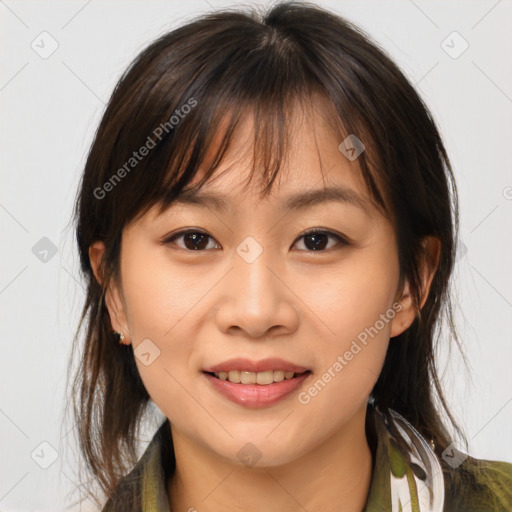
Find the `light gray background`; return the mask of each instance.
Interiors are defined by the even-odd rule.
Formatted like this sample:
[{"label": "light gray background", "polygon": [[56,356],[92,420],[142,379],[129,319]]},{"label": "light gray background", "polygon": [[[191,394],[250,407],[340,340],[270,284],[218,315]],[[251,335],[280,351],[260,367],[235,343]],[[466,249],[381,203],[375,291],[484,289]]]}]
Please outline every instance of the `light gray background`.
[{"label": "light gray background", "polygon": [[[0,213],[2,248],[0,283],[1,321],[1,379],[0,420],[1,436],[0,511],[63,509],[76,480],[76,445],[70,422],[63,417],[67,361],[83,298],[72,230],[69,221],[75,192],[87,152],[105,104],[119,76],[135,55],[158,35],[194,16],[235,2],[199,1],[177,2],[130,1],[0,1],[1,42],[0,94],[2,131]],[[465,428],[473,457],[512,461],[512,385],[511,368],[512,251],[511,220],[512,199],[511,152],[512,130],[512,35],[510,28],[512,9],[511,1],[322,1],[317,3],[332,9],[363,27],[389,52],[420,91],[439,124],[456,172],[461,202],[461,231],[464,254],[457,263],[455,294],[459,329],[472,371],[470,380],[456,351],[445,370],[445,382],[450,405]],[[441,43],[455,30],[469,43],[469,48],[456,59],[447,54]],[[57,252],[43,263],[31,249],[45,236],[55,245]],[[30,46],[51,49],[51,38],[39,35],[46,30],[59,45],[56,51],[45,60]],[[49,461],[53,450],[42,442],[49,443],[57,453],[57,461],[45,470],[34,460]],[[455,53],[463,42],[452,35],[446,42]],[[154,421],[163,418],[157,409]],[[150,441],[151,429],[143,441]]]}]

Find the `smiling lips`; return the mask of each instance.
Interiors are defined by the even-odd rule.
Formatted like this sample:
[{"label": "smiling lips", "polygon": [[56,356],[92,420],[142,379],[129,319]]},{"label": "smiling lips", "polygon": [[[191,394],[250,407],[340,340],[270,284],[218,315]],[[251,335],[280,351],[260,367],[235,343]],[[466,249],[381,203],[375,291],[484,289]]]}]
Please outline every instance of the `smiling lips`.
[{"label": "smiling lips", "polygon": [[255,362],[245,359],[237,358],[202,370],[208,380],[218,392],[233,402],[248,407],[259,408],[271,405],[284,398],[302,384],[302,383],[312,371],[281,359],[267,359]]},{"label": "smiling lips", "polygon": [[269,358],[258,361],[252,361],[248,359],[240,358],[235,358],[211,367],[203,371],[213,375],[219,379],[233,383],[266,385],[281,382],[308,371],[305,367],[299,366],[279,358]]}]

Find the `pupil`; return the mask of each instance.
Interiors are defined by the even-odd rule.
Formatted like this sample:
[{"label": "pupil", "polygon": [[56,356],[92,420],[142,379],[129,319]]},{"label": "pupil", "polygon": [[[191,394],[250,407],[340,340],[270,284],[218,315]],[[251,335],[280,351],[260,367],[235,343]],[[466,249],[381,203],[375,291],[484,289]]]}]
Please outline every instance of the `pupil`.
[{"label": "pupil", "polygon": [[[193,243],[190,245],[186,243],[188,249],[196,250],[204,248],[207,244],[204,244],[205,239],[206,241],[206,237],[204,234],[198,233],[190,233],[185,237],[185,241],[190,241]],[[197,245],[195,244],[199,241],[203,240],[203,245]]]},{"label": "pupil", "polygon": [[[313,250],[317,250],[320,248],[324,248],[325,246],[325,239],[327,238],[325,234],[321,233],[314,233],[307,236],[306,239],[313,240]],[[308,245],[306,242],[306,246]]]}]

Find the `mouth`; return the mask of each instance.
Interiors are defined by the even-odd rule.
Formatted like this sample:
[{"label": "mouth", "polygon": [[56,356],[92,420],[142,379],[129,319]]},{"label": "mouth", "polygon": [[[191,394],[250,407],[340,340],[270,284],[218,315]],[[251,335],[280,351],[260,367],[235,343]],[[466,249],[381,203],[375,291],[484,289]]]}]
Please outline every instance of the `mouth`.
[{"label": "mouth", "polygon": [[211,372],[203,372],[222,381],[227,381],[231,383],[237,384],[256,385],[265,386],[297,378],[312,372],[309,370],[299,372],[280,370],[269,370],[257,372],[234,370],[229,371]]},{"label": "mouth", "polygon": [[279,370],[270,370],[258,372],[231,370],[227,371],[211,372],[203,371],[202,373],[211,389],[229,401],[246,408],[259,409],[273,406],[290,396],[302,386],[306,385],[307,378],[313,373],[309,370],[298,372]]}]

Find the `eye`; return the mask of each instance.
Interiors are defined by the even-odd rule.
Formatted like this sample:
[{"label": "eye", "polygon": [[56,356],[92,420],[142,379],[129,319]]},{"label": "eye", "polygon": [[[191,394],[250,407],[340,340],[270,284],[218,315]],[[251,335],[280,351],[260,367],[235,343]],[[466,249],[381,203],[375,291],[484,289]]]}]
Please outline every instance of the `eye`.
[{"label": "eye", "polygon": [[[179,247],[188,251],[199,251],[207,249],[218,248],[218,244],[212,244],[217,247],[208,247],[209,240],[214,241],[213,237],[202,231],[198,230],[184,230],[170,236],[163,240],[163,244],[176,243],[176,240],[183,239],[183,245],[177,244]],[[295,243],[303,238],[306,251],[310,252],[314,251],[319,252],[325,251],[329,238],[337,240],[341,246],[349,245],[349,242],[340,235],[327,230],[314,229],[305,233],[298,238]],[[331,245],[327,250],[332,248]]]},{"label": "eye", "polygon": [[[300,236],[297,240],[304,239],[304,244],[309,252],[314,251],[325,251],[326,247],[329,238],[338,240],[336,241],[343,246],[349,245],[348,241],[341,236],[328,230],[314,229],[307,232]],[[332,246],[328,248],[329,250]]]},{"label": "eye", "polygon": [[185,231],[181,231],[167,238],[163,242],[164,244],[173,243],[178,239],[183,238],[184,244],[185,247],[180,247],[190,251],[196,251],[205,249],[208,245],[208,239],[214,240],[205,232],[197,230],[187,230]]}]

